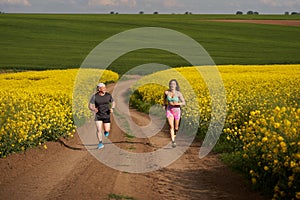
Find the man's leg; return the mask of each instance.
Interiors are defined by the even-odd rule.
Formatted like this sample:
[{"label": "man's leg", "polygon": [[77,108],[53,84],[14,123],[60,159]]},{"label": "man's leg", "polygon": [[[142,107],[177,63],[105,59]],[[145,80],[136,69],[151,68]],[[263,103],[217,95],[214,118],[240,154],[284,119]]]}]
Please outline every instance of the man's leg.
[{"label": "man's leg", "polygon": [[97,130],[96,134],[99,142],[98,147],[98,149],[105,147],[104,146],[102,143],[102,130],[103,122],[101,121],[95,121]]},{"label": "man's leg", "polygon": [[104,134],[107,138],[109,136],[110,128],[110,123],[103,123],[104,129]]}]

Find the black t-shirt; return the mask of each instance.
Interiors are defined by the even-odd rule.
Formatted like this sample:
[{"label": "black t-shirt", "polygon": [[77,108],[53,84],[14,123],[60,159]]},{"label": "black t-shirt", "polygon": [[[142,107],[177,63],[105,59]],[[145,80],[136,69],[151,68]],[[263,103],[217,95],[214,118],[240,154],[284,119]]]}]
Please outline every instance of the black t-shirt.
[{"label": "black t-shirt", "polygon": [[98,112],[96,114],[101,118],[109,118],[110,116],[110,103],[112,103],[114,101],[111,94],[110,94],[106,92],[103,96],[99,95],[99,93],[94,94],[90,100],[90,103],[95,105],[95,109],[96,107],[98,110]]}]

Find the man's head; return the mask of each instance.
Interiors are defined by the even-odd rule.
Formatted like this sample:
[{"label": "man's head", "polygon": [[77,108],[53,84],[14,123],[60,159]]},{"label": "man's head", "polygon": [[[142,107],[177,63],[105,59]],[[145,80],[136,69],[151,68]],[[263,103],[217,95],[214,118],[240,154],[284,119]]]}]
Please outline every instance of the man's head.
[{"label": "man's head", "polygon": [[101,93],[105,93],[106,91],[106,87],[104,83],[99,83],[97,86],[97,91]]}]

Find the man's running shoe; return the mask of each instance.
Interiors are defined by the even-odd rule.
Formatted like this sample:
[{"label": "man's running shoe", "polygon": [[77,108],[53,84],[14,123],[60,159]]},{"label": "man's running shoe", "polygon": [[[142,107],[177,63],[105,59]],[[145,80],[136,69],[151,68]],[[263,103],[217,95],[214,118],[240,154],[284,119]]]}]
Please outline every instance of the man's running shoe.
[{"label": "man's running shoe", "polygon": [[105,137],[108,137],[109,136],[109,132],[105,131],[104,133]]},{"label": "man's running shoe", "polygon": [[98,145],[97,149],[101,149],[105,147],[104,146],[102,142],[101,141]]}]

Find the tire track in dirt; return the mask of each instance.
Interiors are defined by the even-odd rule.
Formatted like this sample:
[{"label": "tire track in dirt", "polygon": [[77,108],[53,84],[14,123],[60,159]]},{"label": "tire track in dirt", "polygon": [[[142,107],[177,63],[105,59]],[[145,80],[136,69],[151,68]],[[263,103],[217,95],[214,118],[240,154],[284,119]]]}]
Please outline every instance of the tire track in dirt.
[{"label": "tire track in dirt", "polygon": [[[73,156],[73,150],[66,149],[55,143],[47,143],[50,152],[40,148],[34,149],[22,154],[12,155],[6,159],[1,160],[1,172],[6,172],[1,175],[1,182],[0,193],[1,199],[45,199],[50,191],[57,186],[58,183],[66,178],[73,169],[84,157],[88,153],[84,151],[76,152],[76,156]],[[42,151],[41,155],[38,154]]]}]

